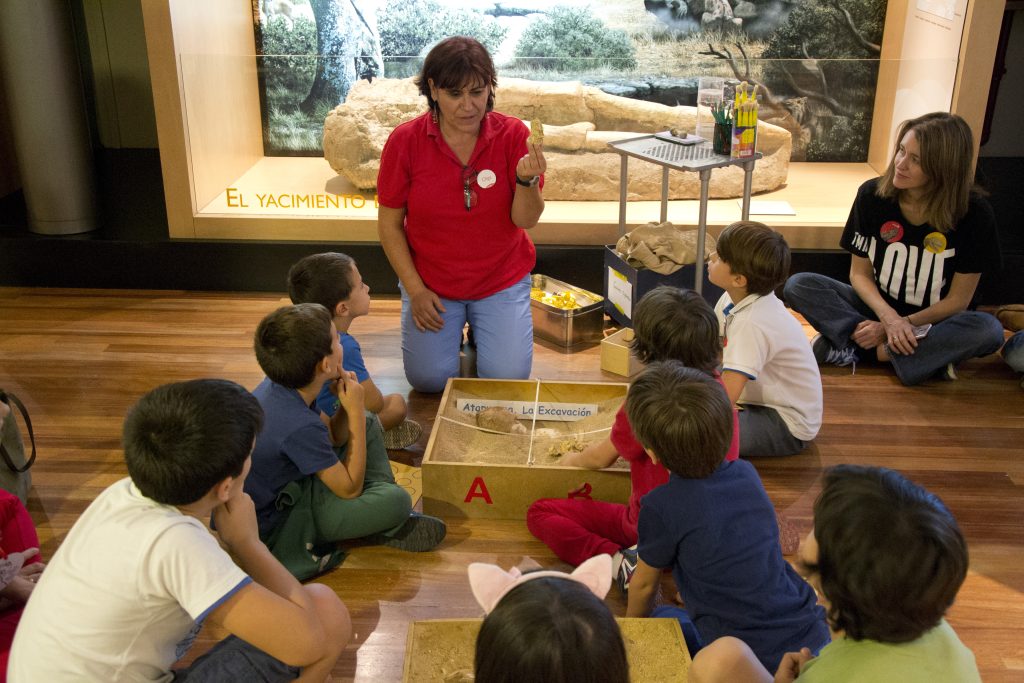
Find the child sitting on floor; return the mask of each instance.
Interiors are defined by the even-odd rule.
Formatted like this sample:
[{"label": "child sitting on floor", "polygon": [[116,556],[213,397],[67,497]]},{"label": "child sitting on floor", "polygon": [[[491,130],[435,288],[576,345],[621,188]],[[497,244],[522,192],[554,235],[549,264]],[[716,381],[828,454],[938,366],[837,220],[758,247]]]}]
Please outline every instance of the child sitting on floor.
[{"label": "child sitting on floor", "polygon": [[[560,559],[575,566],[589,558],[603,553],[613,555],[613,566],[619,587],[625,594],[636,563],[637,522],[643,496],[669,479],[668,471],[661,465],[651,461],[635,438],[623,405],[618,412],[609,437],[579,453],[568,453],[562,457],[560,464],[595,469],[610,467],[620,455],[630,466],[631,490],[629,504],[625,505],[582,498],[541,499],[531,504],[527,514],[527,525],[533,535],[546,543]],[[711,307],[695,291],[660,285],[639,300],[634,312],[635,337],[631,351],[644,363],[672,359],[716,377],[720,354],[717,320]],[[738,456],[738,432],[734,428],[732,442],[725,460],[735,460]]]},{"label": "child sitting on floor", "polygon": [[721,636],[731,635],[745,640],[765,667],[774,670],[785,653],[805,645],[816,652],[830,640],[823,610],[817,605],[814,591],[782,557],[774,509],[755,469],[747,460],[723,461],[733,433],[732,405],[719,382],[674,360],[652,364],[631,384],[625,406],[636,437],[652,460],[660,462],[672,473],[668,483],[650,492],[643,500],[638,527],[638,561],[628,594],[627,617],[651,616],[662,570],[670,567],[685,608],[662,606],[653,611],[653,616],[673,616],[679,619],[691,654]]},{"label": "child sitting on floor", "polygon": [[[0,683],[7,681],[7,667],[14,635],[25,605],[33,591],[45,566],[39,555],[39,543],[37,533],[27,510],[18,498],[5,490],[0,490]],[[0,424],[10,409],[6,403],[0,401]]]},{"label": "child sitting on floor", "polygon": [[574,681],[601,681],[605,683],[629,683],[629,671],[620,626],[603,600],[612,582],[611,559],[608,555],[599,555],[585,562],[570,574],[554,571],[536,571],[523,574],[516,568],[506,573],[494,564],[472,563],[468,571],[473,594],[487,614],[477,637],[475,653],[475,682],[480,683],[519,683],[523,681],[569,682]]},{"label": "child sitting on floor", "polygon": [[732,403],[739,406],[740,452],[741,457],[790,455],[802,451],[816,435],[821,425],[823,406],[821,379],[816,360],[801,326],[772,291],[786,280],[790,266],[790,251],[783,236],[762,223],[741,220],[728,226],[717,240],[717,251],[711,255],[708,265],[708,280],[725,290],[715,309],[720,321],[723,344],[722,379]]},{"label": "child sitting on floor", "polygon": [[[405,399],[398,393],[384,395],[373,381],[365,365],[360,345],[348,331],[355,319],[368,314],[370,303],[369,290],[352,258],[342,253],[328,252],[304,257],[292,266],[288,273],[288,291],[292,303],[319,303],[331,312],[343,349],[343,369],[355,373],[358,382],[363,386],[365,409],[378,415],[383,431],[383,441],[386,449],[403,449],[415,443],[423,431],[418,423],[406,419],[408,410]],[[326,383],[317,397],[317,406],[328,416],[333,416],[341,405]]]},{"label": "child sitting on floor", "polygon": [[[330,312],[321,305],[312,303],[282,307],[266,316],[256,330],[254,343],[257,360],[267,376],[253,391],[267,418],[255,441],[252,470],[244,486],[256,504],[261,538],[296,576],[310,576],[331,567],[342,559],[333,547],[341,540],[361,538],[409,551],[425,551],[434,548],[445,537],[445,524],[439,519],[412,512],[409,494],[395,482],[377,418],[363,410],[363,389],[353,373],[342,370],[343,352]],[[316,408],[315,400],[326,381],[340,402],[340,409],[330,418]]]},{"label": "child sitting on floor", "polygon": [[[960,640],[944,618],[966,576],[969,561],[966,543],[953,516],[938,498],[893,470],[842,464],[826,472],[823,489],[814,506],[814,527],[801,546],[799,554],[802,571],[823,597],[834,639],[815,659],[806,649],[786,655],[773,680],[806,682],[889,681],[933,683],[966,683],[981,681],[972,652]],[[708,681],[770,683],[774,678],[743,641],[736,638],[722,638],[700,652],[691,666],[690,680],[696,683]]]},{"label": "child sitting on floor", "polygon": [[[129,475],[101,492],[73,525],[38,582],[15,634],[9,673],[12,681],[43,682],[186,680],[190,683],[233,681],[325,681],[352,635],[349,614],[333,590],[321,584],[300,585],[258,540],[253,502],[242,490],[250,465],[250,453],[263,416],[257,401],[241,386],[225,380],[203,379],[160,386],[142,397],[127,415],[124,425],[124,455]],[[209,623],[231,634],[188,667],[172,671],[172,665],[189,650],[202,625]],[[220,543],[203,523],[215,510]]]}]

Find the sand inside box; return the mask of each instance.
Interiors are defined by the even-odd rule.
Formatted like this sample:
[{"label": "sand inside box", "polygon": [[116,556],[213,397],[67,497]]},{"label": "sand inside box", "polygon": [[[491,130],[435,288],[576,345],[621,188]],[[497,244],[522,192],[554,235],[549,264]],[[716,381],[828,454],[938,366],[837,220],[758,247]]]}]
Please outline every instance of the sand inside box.
[{"label": "sand inside box", "polygon": [[[573,401],[583,403],[594,403],[599,407],[596,414],[574,422],[518,420],[527,430],[527,434],[509,434],[489,432],[478,427],[475,414],[460,412],[455,404],[458,399],[478,399],[482,397],[464,391],[454,390],[449,397],[449,402],[436,425],[437,432],[430,460],[436,462],[547,466],[560,465],[561,454],[569,450],[581,450],[588,445],[607,439],[616,414],[624,400],[624,396],[598,401]],[[628,469],[628,464],[620,458],[612,465],[612,469]]]}]

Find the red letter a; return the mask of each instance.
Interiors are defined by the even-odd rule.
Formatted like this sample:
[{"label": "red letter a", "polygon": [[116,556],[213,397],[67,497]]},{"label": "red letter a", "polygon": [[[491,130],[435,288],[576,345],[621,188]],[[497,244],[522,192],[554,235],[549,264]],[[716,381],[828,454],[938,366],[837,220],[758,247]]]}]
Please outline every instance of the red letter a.
[{"label": "red letter a", "polygon": [[480,497],[489,505],[493,504],[491,497],[482,477],[477,476],[474,480],[464,500],[465,503],[470,503],[473,498]]}]

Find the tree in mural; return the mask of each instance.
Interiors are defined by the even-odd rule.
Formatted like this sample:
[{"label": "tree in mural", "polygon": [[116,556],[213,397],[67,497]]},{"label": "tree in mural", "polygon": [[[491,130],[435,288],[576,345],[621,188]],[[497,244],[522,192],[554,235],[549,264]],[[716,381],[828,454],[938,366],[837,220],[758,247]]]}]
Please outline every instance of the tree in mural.
[{"label": "tree in mural", "polygon": [[508,33],[507,29],[490,17],[465,9],[453,9],[444,7],[434,0],[388,0],[381,14],[380,31],[382,51],[389,58],[418,56],[429,46],[443,38],[455,35],[469,36],[477,39],[492,53],[498,49]]},{"label": "tree in mural", "polygon": [[775,31],[760,58],[766,59],[762,78],[752,76],[750,61],[740,45],[736,45],[737,54],[725,46],[712,46],[704,53],[728,61],[736,77],[759,86],[762,105],[767,109],[765,118],[777,117],[772,121],[789,129],[794,135],[794,159],[816,161],[862,161],[866,158],[885,11],[885,0],[808,0],[792,9],[786,22]]},{"label": "tree in mural", "polygon": [[324,103],[331,107],[343,101],[352,85],[361,78],[371,78],[383,74],[383,61],[373,5],[363,0],[309,0],[316,23],[318,58],[317,72],[310,91],[299,107],[303,112],[311,113]]},{"label": "tree in mural", "polygon": [[617,70],[627,70],[636,67],[635,49],[628,35],[622,30],[610,29],[587,9],[565,6],[556,6],[547,14],[531,23],[523,33],[515,49],[516,62],[518,66],[530,68],[545,68],[561,72],[580,73],[604,66]]}]

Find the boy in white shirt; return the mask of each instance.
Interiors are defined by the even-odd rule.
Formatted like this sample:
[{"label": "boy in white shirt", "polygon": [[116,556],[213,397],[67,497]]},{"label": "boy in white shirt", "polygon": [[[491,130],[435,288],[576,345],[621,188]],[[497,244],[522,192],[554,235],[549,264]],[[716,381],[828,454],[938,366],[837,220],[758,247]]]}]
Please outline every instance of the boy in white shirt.
[{"label": "boy in white shirt", "polygon": [[[130,411],[124,424],[124,451],[129,476],[102,492],[77,521],[48,566],[26,608],[14,640],[9,676],[16,681],[172,681],[282,680],[325,681],[352,634],[348,612],[335,593],[321,584],[300,585],[258,539],[254,504],[243,491],[252,445],[264,417],[258,403],[243,387],[225,380],[195,380],[161,386],[145,395]],[[189,667],[172,671],[172,665],[184,654],[207,619],[232,634]],[[215,511],[222,548],[203,523]]]},{"label": "boy in white shirt", "polygon": [[821,424],[823,405],[821,379],[816,360],[801,326],[774,293],[774,289],[785,281],[790,267],[790,251],[783,236],[762,223],[741,220],[728,226],[717,240],[717,251],[711,255],[708,265],[709,280],[725,290],[716,307],[723,340],[723,364],[722,379],[730,399],[739,409],[740,457],[788,455],[800,452],[816,436]]}]

